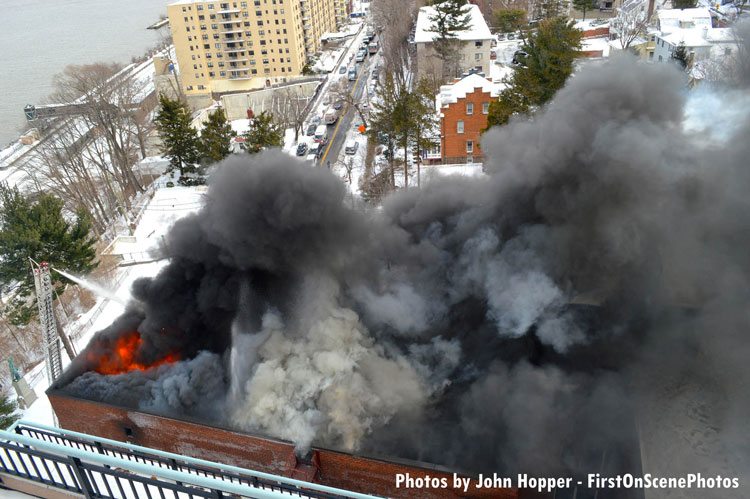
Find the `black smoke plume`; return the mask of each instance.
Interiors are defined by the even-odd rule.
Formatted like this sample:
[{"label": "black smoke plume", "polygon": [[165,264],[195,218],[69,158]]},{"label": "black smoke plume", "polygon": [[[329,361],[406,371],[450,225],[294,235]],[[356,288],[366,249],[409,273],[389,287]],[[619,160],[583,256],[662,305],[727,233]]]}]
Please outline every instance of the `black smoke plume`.
[{"label": "black smoke plume", "polygon": [[[488,158],[482,178],[435,178],[422,189],[395,193],[377,210],[363,212],[346,208],[343,185],[333,176],[276,152],[226,160],[211,179],[205,208],[175,224],[162,250],[170,262],[156,277],[135,283],[133,303],[123,317],[98,335],[66,376],[72,394],[176,414],[200,415],[217,422],[294,441],[302,450],[311,445],[426,461],[473,472],[581,473],[639,469],[668,476],[695,473],[747,477],[750,376],[747,369],[750,290],[749,122],[724,123],[725,137],[687,125],[686,104],[700,107],[701,94],[740,95],[732,105],[748,109],[746,92],[732,88],[687,93],[684,76],[669,64],[647,66],[625,57],[582,69],[538,115],[487,132],[482,143]],[[178,350],[183,361],[142,372],[107,377],[91,372],[92,364],[125,331],[140,331],[144,363]],[[685,497],[743,497],[744,490],[682,491]]]}]

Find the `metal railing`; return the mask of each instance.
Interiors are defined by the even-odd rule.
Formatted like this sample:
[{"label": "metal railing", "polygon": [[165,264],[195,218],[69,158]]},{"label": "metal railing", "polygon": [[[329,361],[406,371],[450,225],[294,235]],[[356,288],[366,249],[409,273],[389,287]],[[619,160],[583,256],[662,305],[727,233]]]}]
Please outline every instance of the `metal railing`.
[{"label": "metal railing", "polygon": [[179,499],[236,497],[243,498],[276,498],[293,496],[320,499],[348,498],[357,499],[372,499],[372,496],[231,466],[174,454],[20,420],[12,428],[12,432],[0,431],[0,475],[5,474],[82,495],[87,498],[118,499],[143,498]]}]

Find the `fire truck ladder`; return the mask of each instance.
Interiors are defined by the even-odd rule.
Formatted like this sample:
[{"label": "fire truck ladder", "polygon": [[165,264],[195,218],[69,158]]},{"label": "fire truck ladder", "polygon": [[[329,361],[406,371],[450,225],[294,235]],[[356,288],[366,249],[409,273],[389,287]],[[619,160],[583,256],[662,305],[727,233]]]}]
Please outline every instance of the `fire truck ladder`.
[{"label": "fire truck ladder", "polygon": [[58,379],[62,372],[62,362],[60,348],[60,340],[57,332],[53,306],[53,299],[52,288],[49,265],[45,262],[38,264],[32,261],[32,269],[34,277],[40,321],[43,336],[47,375],[49,383],[51,384]]},{"label": "fire truck ladder", "polygon": [[60,490],[72,496],[90,499],[129,499],[134,498],[159,499],[216,499],[241,498],[280,499],[292,496],[315,499],[375,499],[376,496],[305,482],[271,474],[185,456],[21,420],[17,422],[7,431],[0,431],[0,487],[27,491],[41,497],[60,497]]}]

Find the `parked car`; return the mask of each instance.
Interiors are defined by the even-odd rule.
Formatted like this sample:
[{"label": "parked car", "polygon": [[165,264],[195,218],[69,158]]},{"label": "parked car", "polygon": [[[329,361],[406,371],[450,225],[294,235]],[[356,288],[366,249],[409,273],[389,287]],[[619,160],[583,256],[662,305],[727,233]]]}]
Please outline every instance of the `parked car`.
[{"label": "parked car", "polygon": [[379,67],[378,69],[377,67],[373,69],[372,74],[372,78],[373,80],[377,80],[379,76]]},{"label": "parked car", "polygon": [[359,145],[360,144],[356,141],[351,141],[346,144],[345,149],[345,154],[349,155],[353,155],[357,153]]},{"label": "parked car", "polygon": [[307,128],[306,131],[306,135],[308,136],[313,136],[317,127],[317,124],[313,123],[310,123]]},{"label": "parked car", "polygon": [[319,143],[323,143],[327,142],[328,138],[328,134],[326,125],[319,125],[315,131],[314,138],[314,142]]},{"label": "parked car", "polygon": [[528,55],[525,51],[521,50],[517,50],[514,54],[512,61],[512,64],[518,65],[522,65],[525,61],[525,57]]},{"label": "parked car", "polygon": [[321,121],[321,117],[317,115],[313,117],[311,121],[312,124],[319,125]]},{"label": "parked car", "polygon": [[345,74],[347,70],[347,67],[345,65],[341,65],[338,72],[340,74]]},{"label": "parked car", "polygon": [[355,59],[355,61],[359,63],[363,62],[366,56],[367,52],[365,51],[359,51]]},{"label": "parked car", "polygon": [[304,142],[300,142],[297,147],[296,151],[296,155],[299,156],[303,156],[307,153],[308,149],[308,144]]},{"label": "parked car", "polygon": [[334,102],[333,107],[336,110],[340,110],[343,106],[343,102],[340,100],[336,100],[338,101]]},{"label": "parked car", "polygon": [[506,40],[514,40],[515,38],[515,34],[513,33],[508,33],[506,38],[508,39]]},{"label": "parked car", "polygon": [[308,150],[307,159],[313,161],[317,160],[322,153],[323,147],[321,143],[314,143],[310,145]]}]

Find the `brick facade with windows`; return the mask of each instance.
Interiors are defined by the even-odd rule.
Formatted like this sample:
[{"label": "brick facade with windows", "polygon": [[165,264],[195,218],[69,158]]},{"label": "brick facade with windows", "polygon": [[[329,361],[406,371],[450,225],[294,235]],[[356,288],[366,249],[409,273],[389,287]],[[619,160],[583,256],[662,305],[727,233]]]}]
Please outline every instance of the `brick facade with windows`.
[{"label": "brick facade with windows", "polygon": [[480,74],[471,74],[450,85],[441,86],[441,92],[438,96],[441,130],[441,155],[444,163],[482,162],[484,155],[479,145],[481,131],[487,124],[489,102],[497,98],[499,85],[492,82]]}]

